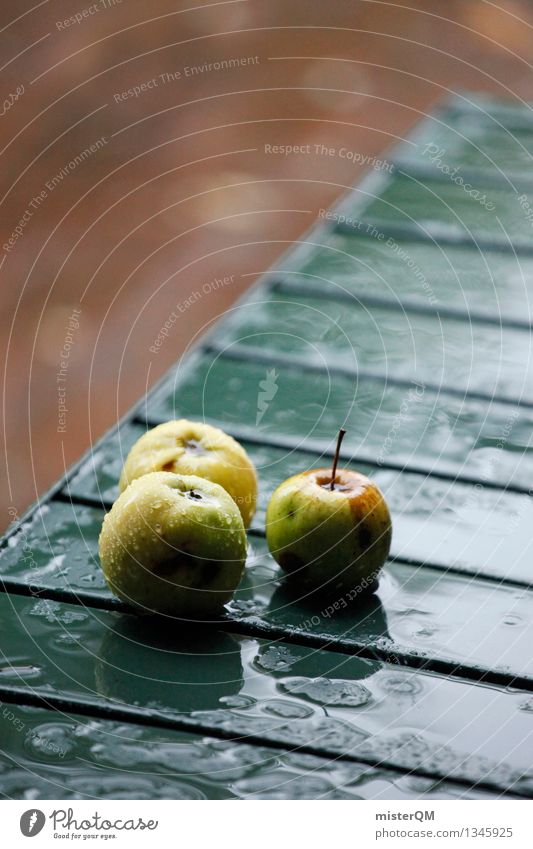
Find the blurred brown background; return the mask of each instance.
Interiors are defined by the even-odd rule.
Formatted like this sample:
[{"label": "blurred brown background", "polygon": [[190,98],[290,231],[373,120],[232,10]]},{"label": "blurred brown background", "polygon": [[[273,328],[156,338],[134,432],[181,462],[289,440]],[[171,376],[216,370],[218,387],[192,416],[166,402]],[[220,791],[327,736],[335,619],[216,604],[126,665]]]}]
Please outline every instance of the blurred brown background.
[{"label": "blurred brown background", "polygon": [[[2,81],[0,261],[4,439],[0,527],[32,501],[170,366],[200,330],[228,307],[277,256],[310,225],[319,208],[328,205],[365,170],[340,157],[264,153],[266,144],[346,146],[361,155],[378,155],[398,139],[445,94],[466,89],[517,99],[533,99],[533,6],[527,2],[421,2],[402,5],[369,0],[239,0],[225,2],[84,0],[1,0],[0,25]],[[188,305],[156,353],[149,351],[170,313],[206,282],[233,275],[233,281]],[[228,59],[240,60],[236,67],[208,67]],[[67,409],[60,420],[59,400]]]}]

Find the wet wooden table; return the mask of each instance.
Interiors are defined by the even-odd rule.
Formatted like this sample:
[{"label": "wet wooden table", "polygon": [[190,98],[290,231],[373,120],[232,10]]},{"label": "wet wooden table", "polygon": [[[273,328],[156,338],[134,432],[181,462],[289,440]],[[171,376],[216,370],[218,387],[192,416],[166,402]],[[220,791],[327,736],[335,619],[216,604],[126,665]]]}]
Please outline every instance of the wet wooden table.
[{"label": "wet wooden table", "polygon": [[[533,112],[467,96],[447,101],[386,159],[396,167],[375,172],[319,220],[316,228],[278,263],[190,354],[7,533],[0,554],[1,733],[0,787],[4,796],[18,798],[312,798],[373,799],[529,797],[533,795],[533,571],[531,302],[533,271]],[[112,504],[123,457],[145,428],[178,415],[207,421],[240,438],[257,466],[261,483],[260,506],[249,534],[250,552],[245,578],[220,622],[203,630],[162,627],[132,614],[107,591],[98,562],[97,540],[104,512]],[[271,491],[287,475],[330,462],[338,426],[347,428],[342,460],[374,478],[385,492],[394,517],[393,547],[376,595],[320,605],[289,593],[264,541],[264,511]]]}]

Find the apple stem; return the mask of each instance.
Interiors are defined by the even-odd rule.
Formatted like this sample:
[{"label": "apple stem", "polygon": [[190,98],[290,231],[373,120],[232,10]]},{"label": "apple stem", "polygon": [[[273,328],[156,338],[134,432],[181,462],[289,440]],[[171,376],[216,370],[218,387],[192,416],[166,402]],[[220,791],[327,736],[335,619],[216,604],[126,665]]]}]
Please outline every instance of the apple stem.
[{"label": "apple stem", "polygon": [[330,490],[333,491],[334,490],[336,475],[337,467],[341,445],[345,434],[347,430],[340,428],[339,430],[336,447],[333,463],[332,470],[332,476],[330,486]]}]

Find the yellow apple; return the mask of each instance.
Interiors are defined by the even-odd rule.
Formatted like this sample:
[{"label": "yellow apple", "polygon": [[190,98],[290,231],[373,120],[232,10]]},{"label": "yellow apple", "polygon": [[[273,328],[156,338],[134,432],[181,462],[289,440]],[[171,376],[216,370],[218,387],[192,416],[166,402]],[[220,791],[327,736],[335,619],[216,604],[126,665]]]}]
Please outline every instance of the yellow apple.
[{"label": "yellow apple", "polygon": [[220,485],[230,494],[240,510],[244,524],[248,527],[255,512],[257,497],[257,477],[255,468],[242,446],[234,439],[219,429],[204,423],[181,419],[164,423],[145,433],[132,447],[125,462],[118,487],[123,491],[129,483],[147,473],[157,471],[170,471],[186,475],[197,475]]}]

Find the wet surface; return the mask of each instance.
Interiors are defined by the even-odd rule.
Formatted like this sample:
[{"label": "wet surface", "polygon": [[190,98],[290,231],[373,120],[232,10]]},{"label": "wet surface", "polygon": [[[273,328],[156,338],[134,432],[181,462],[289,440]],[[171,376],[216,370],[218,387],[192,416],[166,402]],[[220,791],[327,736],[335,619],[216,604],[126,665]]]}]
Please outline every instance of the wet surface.
[{"label": "wet surface", "polygon": [[533,259],[528,256],[482,250],[479,245],[465,247],[389,237],[380,239],[356,232],[352,235],[326,234],[321,244],[303,244],[280,268],[284,289],[307,287],[308,294],[320,293],[339,298],[349,296],[385,299],[390,302],[417,306],[436,313],[448,307],[463,312],[467,322],[469,312],[490,316],[491,320],[529,322],[533,313],[533,299],[530,288],[533,277]]},{"label": "wet surface", "polygon": [[520,244],[527,245],[531,243],[531,224],[519,200],[519,192],[484,183],[476,189],[476,196],[466,191],[462,185],[449,181],[440,181],[424,178],[418,179],[399,172],[380,193],[379,198],[372,198],[372,192],[361,200],[364,206],[358,216],[363,222],[375,224],[377,228],[391,226],[406,226],[430,236],[434,233],[444,233],[451,238],[474,240],[484,243],[486,239],[498,239],[503,244]]},{"label": "wet surface", "polygon": [[132,445],[144,432],[145,428],[130,425],[126,425],[115,432],[106,440],[93,448],[89,449],[88,456],[84,457],[80,467],[71,477],[66,490],[71,497],[88,497],[95,498],[110,505],[118,498],[119,492],[118,484],[122,468]]},{"label": "wet surface", "polygon": [[[464,664],[480,670],[494,670],[508,676],[522,675],[533,680],[533,663],[530,646],[533,635],[533,591],[507,584],[476,579],[433,568],[389,563],[381,574],[378,595],[363,598],[357,592],[316,599],[295,593],[270,555],[264,539],[252,537],[245,576],[227,610],[238,620],[278,626],[292,633],[298,632],[320,636],[323,640],[370,647],[411,657],[440,659],[454,665]],[[97,543],[103,512],[97,509],[52,502],[23,534],[11,538],[11,545],[0,555],[0,574],[38,593],[44,590],[61,589],[89,601],[115,603],[106,586],[98,560]],[[68,607],[68,617],[85,619],[88,613],[79,607]],[[31,553],[31,560],[20,559],[19,552],[24,540]],[[49,602],[43,597],[34,603],[46,611]],[[70,635],[59,633],[57,639],[68,641]]]},{"label": "wet surface", "polygon": [[[474,669],[497,670],[509,676],[524,674],[529,678],[533,673],[528,647],[532,637],[533,597],[530,591],[462,577],[430,568],[416,568],[398,563],[388,564],[381,576],[377,593],[364,598],[347,594],[323,600],[299,596],[275,569],[264,543],[258,540],[254,543],[255,555],[249,577],[256,582],[252,594],[254,609],[248,603],[241,609],[245,588],[243,584],[236,600],[229,606],[233,613],[263,620],[289,630],[294,635],[307,633],[321,638],[326,645],[329,641],[373,647],[379,650],[423,658],[437,658],[455,665],[468,664]],[[264,575],[262,585],[259,575]]]},{"label": "wet surface", "polygon": [[[197,728],[218,729],[245,742],[253,737],[312,749],[378,761],[408,770],[415,769],[437,776],[451,775],[473,782],[482,781],[523,793],[533,789],[533,773],[529,774],[532,733],[530,712],[522,710],[523,694],[482,686],[317,649],[234,636],[226,632],[195,633],[146,619],[3,594],[1,601],[2,646],[10,634],[10,647],[1,664],[32,667],[31,681],[20,671],[13,683],[3,682],[4,692],[15,687],[20,691],[29,688],[34,696],[82,699],[84,705],[124,705],[158,716],[170,717]],[[58,635],[67,634],[75,641],[71,646],[58,644]]]},{"label": "wet surface", "polygon": [[444,167],[451,170],[458,167],[461,172],[472,173],[472,169],[482,169],[496,179],[519,179],[530,171],[533,160],[533,132],[518,128],[508,128],[488,117],[484,120],[473,121],[471,115],[455,116],[443,112],[435,119],[426,121],[409,139],[416,144],[406,146],[399,156],[399,167],[409,169],[409,165],[417,170],[423,167],[438,174]]},{"label": "wet surface", "polygon": [[[352,370],[355,378],[360,370],[420,384],[419,393],[427,385],[444,389],[448,388],[510,400],[533,401],[533,349],[529,330],[519,330],[400,310],[397,306],[378,308],[358,304],[356,298],[347,303],[279,291],[250,301],[234,309],[219,331],[219,344],[225,348],[243,344],[247,349],[272,350],[287,357],[299,356],[321,368]],[[494,369],[486,368],[489,361],[494,361]]]},{"label": "wet surface", "polygon": [[315,798],[320,799],[491,799],[490,792],[465,788],[458,784],[440,782],[357,763],[349,763],[286,751],[240,744],[168,730],[164,731],[132,724],[87,718],[79,715],[0,703],[0,723],[3,731],[0,753],[0,777],[2,798],[28,799],[205,799]]},{"label": "wet surface", "polygon": [[[399,463],[408,467],[478,477],[480,482],[515,483],[528,489],[533,471],[533,411],[511,405],[451,396],[444,392],[422,391],[416,381],[406,386],[393,385],[381,380],[368,380],[320,371],[307,371],[303,380],[301,369],[286,363],[259,363],[226,354],[207,354],[191,363],[186,373],[182,369],[167,381],[148,403],[146,411],[153,423],[180,415],[197,419],[206,419],[229,431],[238,427],[258,438],[290,438],[293,448],[311,442],[331,451],[340,425],[347,429],[342,450],[350,450],[377,463]],[[259,394],[264,391],[259,384],[266,380],[275,381],[276,389],[260,422],[256,426]]]},{"label": "wet surface", "polygon": [[10,537],[6,545],[0,552],[0,575],[5,578],[10,575],[23,577],[27,585],[39,587],[45,586],[72,591],[90,591],[94,589],[101,589],[105,586],[98,558],[98,538],[101,530],[104,513],[101,509],[56,502],[51,502],[38,508],[16,534]]},{"label": "wet surface", "polygon": [[[384,493],[393,516],[394,527],[392,554],[396,557],[464,571],[470,574],[509,579],[531,583],[533,579],[531,568],[532,544],[530,531],[533,521],[533,503],[528,495],[487,488],[481,483],[477,485],[449,481],[357,463],[342,463],[350,468],[355,468],[375,480]],[[71,481],[66,491],[73,498],[91,498],[109,507],[118,494],[117,484],[123,458],[132,444],[145,431],[142,426],[129,425],[122,428],[119,434],[94,451]],[[330,464],[331,458],[320,453],[308,453],[263,446],[241,440],[257,469],[260,480],[258,509],[252,526],[258,531],[264,528],[266,506],[274,489],[290,475]],[[41,526],[37,519],[32,537],[39,536]],[[54,510],[68,519],[68,512],[57,505]]]}]

